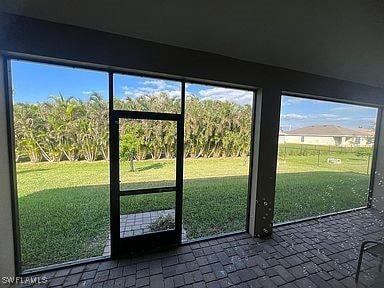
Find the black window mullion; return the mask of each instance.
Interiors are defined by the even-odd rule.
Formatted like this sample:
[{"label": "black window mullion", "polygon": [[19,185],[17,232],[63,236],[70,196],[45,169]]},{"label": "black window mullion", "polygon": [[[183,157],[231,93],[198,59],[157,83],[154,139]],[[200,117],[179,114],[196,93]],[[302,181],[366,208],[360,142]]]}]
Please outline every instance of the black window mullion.
[{"label": "black window mullion", "polygon": [[182,219],[183,197],[183,180],[184,174],[183,176],[184,162],[184,130],[185,108],[185,81],[183,81],[182,86],[181,93],[182,91],[181,100],[181,114],[179,119],[177,123],[177,138],[176,161],[176,184],[177,188],[176,195],[175,225],[176,230],[177,242],[181,244],[182,236]]},{"label": "black window mullion", "polygon": [[114,115],[119,118],[123,118],[135,120],[135,119],[146,120],[158,120],[177,121],[182,116],[179,114],[166,113],[152,112],[132,111],[120,110],[113,110]]},{"label": "black window mullion", "polygon": [[119,252],[118,249],[118,243],[120,236],[120,198],[118,194],[120,186],[119,181],[119,141],[118,143],[119,135],[119,131],[118,122],[119,120],[116,116],[113,110],[113,73],[109,73],[109,113],[110,153],[110,219],[111,241],[111,257],[117,257]]},{"label": "black window mullion", "polygon": [[178,187],[174,186],[170,186],[168,187],[150,188],[137,189],[127,190],[121,190],[119,194],[121,196],[142,195],[143,194],[152,194],[159,193],[176,191]]}]

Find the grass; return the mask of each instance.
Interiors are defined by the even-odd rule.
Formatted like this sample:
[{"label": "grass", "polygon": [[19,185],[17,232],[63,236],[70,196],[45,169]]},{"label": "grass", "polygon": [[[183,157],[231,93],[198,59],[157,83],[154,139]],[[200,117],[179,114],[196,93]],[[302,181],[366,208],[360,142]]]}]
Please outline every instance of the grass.
[{"label": "grass", "polygon": [[277,175],[274,223],[320,215],[364,206],[367,204],[367,192],[369,180],[368,176],[352,172],[337,173],[331,172],[324,172],[319,172],[286,173]]},{"label": "grass", "polygon": [[[109,163],[101,161],[90,163],[80,161],[72,163],[67,162],[55,163],[23,163],[17,165],[20,222],[21,232],[22,264],[24,269],[72,260],[101,255],[109,230]],[[343,160],[341,165],[329,164],[323,158],[317,166],[317,156],[290,156],[279,163],[276,191],[275,222],[279,222],[332,212],[365,205],[369,178],[367,174],[367,159],[353,154],[345,154],[337,156]],[[194,238],[232,231],[245,229],[246,210],[248,183],[248,160],[241,158],[222,158],[218,159],[186,159],[185,164],[183,223],[189,238]],[[175,174],[174,160],[164,160],[154,161],[148,160],[135,163],[136,172],[129,172],[128,163],[122,163],[121,185],[126,188],[166,186],[171,184]],[[123,197],[121,203],[122,214],[174,208],[174,192]]]},{"label": "grass", "polygon": [[278,145],[281,153],[284,154],[295,154],[294,150],[303,152],[303,151],[308,150],[310,150],[306,152],[313,151],[318,151],[330,153],[351,153],[351,152],[359,154],[365,154],[367,155],[372,154],[372,147],[349,146],[345,146],[323,145],[303,144],[299,143],[283,143]]}]

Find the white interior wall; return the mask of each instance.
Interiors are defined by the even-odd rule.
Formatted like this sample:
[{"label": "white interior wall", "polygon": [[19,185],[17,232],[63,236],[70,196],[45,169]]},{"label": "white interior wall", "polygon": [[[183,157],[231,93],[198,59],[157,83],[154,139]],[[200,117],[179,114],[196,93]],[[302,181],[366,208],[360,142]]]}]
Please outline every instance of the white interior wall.
[{"label": "white interior wall", "polygon": [[1,237],[0,246],[0,277],[9,276],[14,276],[15,272],[14,261],[14,255],[13,236],[12,219],[11,198],[10,185],[8,153],[6,112],[3,68],[3,61],[0,57],[0,233]]}]

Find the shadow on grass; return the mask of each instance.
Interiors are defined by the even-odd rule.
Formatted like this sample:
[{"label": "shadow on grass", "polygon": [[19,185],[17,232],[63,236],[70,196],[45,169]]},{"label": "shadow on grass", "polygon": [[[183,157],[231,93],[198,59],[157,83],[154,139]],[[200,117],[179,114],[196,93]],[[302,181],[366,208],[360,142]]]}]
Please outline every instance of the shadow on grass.
[{"label": "shadow on grass", "polygon": [[22,174],[33,173],[47,171],[52,169],[49,168],[37,168],[39,169],[27,170],[19,170],[18,169],[17,174]]},{"label": "shadow on grass", "polygon": [[[107,239],[109,231],[109,185],[94,185],[42,190],[19,198],[19,207],[23,269],[36,267],[95,256],[102,255],[104,245]],[[195,179],[185,180],[184,188],[184,225],[191,237],[198,237],[236,230],[244,229],[245,225],[247,186],[247,176],[242,176]],[[125,214],[168,209],[175,207],[175,192],[165,192],[164,193],[121,197],[121,213]],[[141,183],[141,187],[147,187],[164,186],[168,181],[157,181]]]},{"label": "shadow on grass", "polygon": [[140,167],[135,167],[135,170],[138,171],[143,171],[159,169],[163,168],[164,164],[162,163],[155,163],[153,164]]},{"label": "shadow on grass", "polygon": [[[101,255],[109,232],[109,185],[96,185],[44,190],[19,198],[19,207],[23,269],[35,267]],[[306,173],[285,173],[277,175],[275,210],[275,221],[279,222],[332,212],[360,206],[366,201],[368,176],[356,173],[308,172]],[[230,176],[193,179],[185,179],[184,184],[183,209],[183,222],[189,239],[245,229],[248,188],[248,176]],[[175,208],[175,192],[121,197],[121,213],[126,214]],[[142,183],[142,187],[164,186],[164,181]]]}]

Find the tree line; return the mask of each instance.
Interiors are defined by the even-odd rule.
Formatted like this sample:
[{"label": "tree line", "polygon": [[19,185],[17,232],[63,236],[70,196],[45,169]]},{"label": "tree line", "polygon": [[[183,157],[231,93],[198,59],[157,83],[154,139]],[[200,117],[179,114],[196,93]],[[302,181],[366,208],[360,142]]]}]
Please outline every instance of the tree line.
[{"label": "tree line", "polygon": [[[109,161],[109,137],[108,112],[109,106],[99,93],[92,93],[86,102],[73,97],[51,96],[48,101],[40,103],[15,103],[13,107],[15,139],[15,152],[17,161],[25,161],[38,162],[43,161],[56,162],[64,160],[73,161],[83,160],[92,161],[104,159]],[[252,114],[250,105],[239,105],[228,101],[206,100],[202,101],[198,97],[192,96],[186,100],[184,149],[185,157],[235,157],[244,156],[249,154]],[[174,158],[176,154],[176,123],[171,121],[127,120],[123,119],[119,123],[120,135],[120,149],[126,158],[133,158],[138,160],[168,158]],[[175,112],[180,112],[180,100],[165,93],[157,95],[147,95],[134,98],[120,99],[114,98],[114,108],[124,110]]]}]

